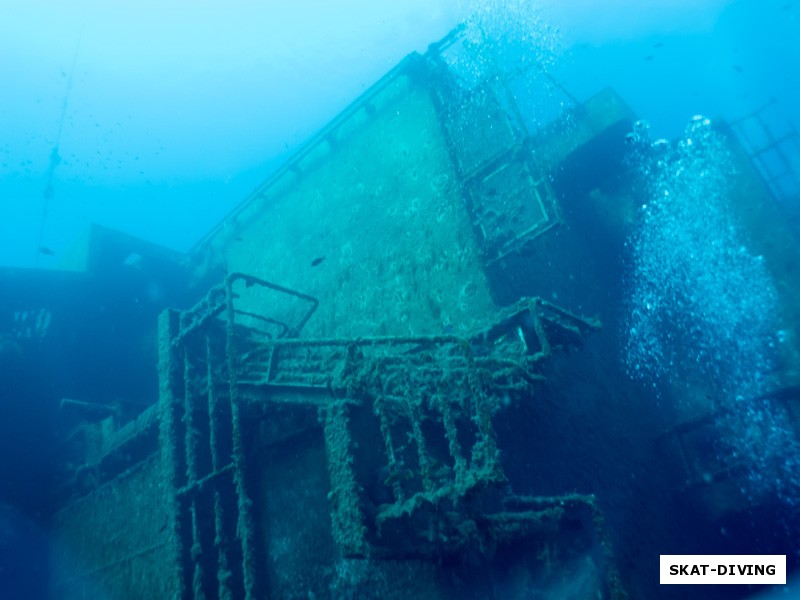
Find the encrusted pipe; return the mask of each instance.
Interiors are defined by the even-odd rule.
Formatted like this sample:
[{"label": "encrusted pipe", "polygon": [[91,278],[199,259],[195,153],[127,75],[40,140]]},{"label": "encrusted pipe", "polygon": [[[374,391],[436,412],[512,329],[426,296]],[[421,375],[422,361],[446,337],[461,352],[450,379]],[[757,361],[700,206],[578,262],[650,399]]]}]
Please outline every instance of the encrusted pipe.
[{"label": "encrusted pipe", "polygon": [[444,428],[450,454],[454,462],[454,467],[455,481],[458,486],[465,481],[467,468],[466,461],[463,455],[460,443],[458,439],[458,434],[455,416],[450,402],[447,397],[439,397],[436,404],[442,415],[442,421]]},{"label": "encrusted pipe", "polygon": [[[216,477],[213,483],[213,503],[215,536],[214,543],[217,553],[218,566],[217,570],[218,594],[220,600],[229,600],[233,599],[232,580],[232,574],[230,569],[228,553],[229,543],[225,529],[225,514],[220,491],[221,480]],[[209,419],[209,442],[212,473],[217,473],[221,467],[219,453],[219,440],[221,423],[219,417],[219,400],[215,391],[213,366],[213,356],[210,336],[206,335],[206,350],[205,355],[206,373],[207,404]]]},{"label": "encrusted pipe", "polygon": [[402,502],[405,498],[400,475],[400,468],[398,464],[391,432],[391,427],[390,418],[386,409],[387,403],[382,395],[377,395],[372,406],[375,414],[378,418],[380,423],[379,428],[384,441],[387,458],[387,462],[388,474],[387,481],[391,482],[391,486],[394,498],[396,502]]},{"label": "encrusted pipe", "polygon": [[331,522],[334,541],[345,556],[365,556],[367,549],[366,532],[361,511],[357,484],[353,467],[352,442],[347,415],[347,400],[337,400],[321,409],[324,426],[324,433],[331,489],[328,495],[331,506]]},{"label": "encrusted pipe", "polygon": [[175,391],[181,388],[180,350],[171,343],[178,334],[179,324],[179,312],[172,310],[165,310],[159,317],[158,325],[159,357],[158,369],[159,375],[159,389],[161,458],[170,500],[169,507],[170,540],[175,578],[176,598],[186,598],[189,592],[182,558],[187,553],[186,540],[179,517],[180,507],[177,491],[182,485],[182,467],[178,457],[181,450],[178,431],[182,399]]},{"label": "encrusted pipe", "polygon": [[409,413],[409,417],[413,427],[413,433],[417,450],[418,458],[423,485],[424,492],[432,492],[435,490],[431,474],[431,461],[427,449],[427,445],[421,428],[422,411],[421,402],[415,402],[411,398],[408,404]]},{"label": "encrusted pipe", "polygon": [[227,322],[226,327],[226,356],[229,384],[229,397],[232,421],[232,450],[234,469],[234,483],[236,487],[238,515],[237,526],[238,536],[241,542],[244,595],[244,600],[254,600],[257,596],[257,562],[255,546],[255,529],[252,511],[252,501],[249,496],[246,478],[246,467],[241,408],[238,395],[235,332],[235,312],[233,302],[232,282],[229,278],[226,282]]}]

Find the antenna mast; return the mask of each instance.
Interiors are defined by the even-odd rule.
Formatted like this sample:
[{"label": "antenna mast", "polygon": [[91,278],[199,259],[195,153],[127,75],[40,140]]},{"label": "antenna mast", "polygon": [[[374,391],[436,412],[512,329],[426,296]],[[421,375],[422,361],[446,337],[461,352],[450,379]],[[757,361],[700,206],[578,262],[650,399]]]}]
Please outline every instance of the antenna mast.
[{"label": "antenna mast", "polygon": [[56,139],[54,146],[51,150],[47,172],[47,179],[43,197],[42,215],[40,225],[38,240],[35,257],[35,267],[38,267],[39,260],[43,246],[45,225],[47,220],[50,202],[54,195],[53,179],[55,170],[62,160],[59,151],[60,140],[62,135],[70,92],[72,88],[75,69],[78,53],[80,46],[80,36],[75,48],[69,73],[66,91],[62,103]]}]

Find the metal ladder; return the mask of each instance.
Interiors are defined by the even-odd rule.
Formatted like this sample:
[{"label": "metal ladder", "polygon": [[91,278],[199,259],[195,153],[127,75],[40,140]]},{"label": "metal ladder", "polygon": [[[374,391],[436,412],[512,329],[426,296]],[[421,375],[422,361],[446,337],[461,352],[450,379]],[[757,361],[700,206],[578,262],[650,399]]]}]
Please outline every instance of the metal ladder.
[{"label": "metal ladder", "polygon": [[241,418],[235,396],[216,385],[217,376],[212,365],[219,364],[220,349],[217,341],[211,335],[179,335],[177,313],[165,312],[160,323],[161,361],[162,456],[169,473],[173,501],[171,522],[181,599],[196,600],[210,598],[249,600],[255,598],[256,574],[254,569],[253,526],[245,480],[245,463],[241,437]]},{"label": "metal ladder", "polygon": [[[159,323],[159,362],[162,457],[172,495],[171,524],[179,597],[184,600],[203,600],[213,598],[228,600],[252,600],[263,597],[253,512],[247,472],[246,449],[249,445],[244,431],[239,379],[242,369],[240,364],[254,340],[247,338],[255,331],[264,339],[297,334],[317,307],[315,298],[245,275],[233,274],[192,309],[183,313],[173,310],[162,312]],[[248,288],[270,289],[308,303],[310,307],[294,326],[234,308],[234,298],[240,299]],[[236,319],[264,324],[272,333],[239,325]]]}]

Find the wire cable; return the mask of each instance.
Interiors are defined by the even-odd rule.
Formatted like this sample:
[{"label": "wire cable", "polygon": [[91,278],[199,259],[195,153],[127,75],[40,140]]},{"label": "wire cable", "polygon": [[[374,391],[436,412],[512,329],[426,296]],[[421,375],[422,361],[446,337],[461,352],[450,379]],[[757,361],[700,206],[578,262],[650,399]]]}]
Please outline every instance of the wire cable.
[{"label": "wire cable", "polygon": [[61,163],[62,159],[59,153],[60,142],[64,126],[69,98],[73,84],[74,75],[80,44],[80,38],[79,36],[74,52],[67,82],[67,88],[62,103],[55,144],[51,151],[49,161],[47,172],[47,180],[43,195],[42,215],[40,225],[34,264],[37,268],[41,254],[45,252],[44,241],[44,233],[50,205],[50,202],[54,196],[53,178],[56,167]]}]

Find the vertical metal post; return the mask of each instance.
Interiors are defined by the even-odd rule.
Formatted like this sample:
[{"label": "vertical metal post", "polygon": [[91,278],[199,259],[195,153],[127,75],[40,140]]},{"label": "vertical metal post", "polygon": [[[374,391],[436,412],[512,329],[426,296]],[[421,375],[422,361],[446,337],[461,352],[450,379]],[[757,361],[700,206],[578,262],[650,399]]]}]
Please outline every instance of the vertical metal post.
[{"label": "vertical metal post", "polygon": [[[218,566],[217,570],[218,588],[218,595],[221,600],[228,600],[233,598],[232,579],[228,554],[229,542],[225,529],[225,516],[220,489],[221,481],[218,479],[212,482],[213,488],[213,506],[215,522],[215,544],[217,548],[217,554]],[[206,369],[206,379],[209,425],[209,436],[211,467],[212,473],[217,473],[222,466],[219,454],[220,423],[219,414],[219,400],[214,388],[213,361],[210,335],[206,335],[206,347],[205,351]]]},{"label": "vertical metal post", "polygon": [[237,384],[237,352],[235,336],[235,313],[233,301],[232,280],[228,278],[225,285],[227,319],[226,328],[226,359],[229,383],[229,399],[231,408],[234,479],[237,497],[238,511],[237,529],[242,549],[242,563],[245,600],[254,600],[257,596],[257,575],[258,569],[255,546],[255,530],[252,512],[252,500],[249,496],[246,478],[246,466],[244,442],[242,428],[242,417]]},{"label": "vertical metal post", "polygon": [[[192,487],[199,479],[198,452],[199,436],[197,417],[198,404],[194,388],[195,384],[194,379],[195,374],[190,353],[184,343],[183,348],[184,418],[185,432],[184,430],[186,465],[186,478],[187,486]],[[189,492],[187,497],[188,507],[191,517],[191,531],[192,535],[191,556],[194,571],[193,580],[194,600],[202,600],[205,596],[203,588],[204,573],[203,562],[204,551],[198,518],[198,494],[203,492],[197,488]]]},{"label": "vertical metal post", "polygon": [[409,418],[412,424],[414,437],[417,449],[417,453],[424,491],[430,493],[434,491],[434,487],[431,470],[431,460],[428,452],[425,438],[421,427],[422,417],[422,398],[409,398],[408,403]]},{"label": "vertical metal post", "polygon": [[471,347],[467,344],[463,345],[466,370],[467,395],[469,395],[472,412],[470,416],[477,429],[478,436],[472,450],[472,469],[481,468],[489,472],[497,472],[499,468],[497,461],[497,449],[491,411],[480,374],[475,365]]},{"label": "vertical metal post", "polygon": [[387,403],[382,395],[377,395],[373,404],[373,409],[379,420],[379,429],[384,441],[384,444],[387,457],[387,465],[389,473],[388,479],[392,482],[391,486],[395,502],[402,503],[405,499],[405,495],[402,487],[394,445],[391,432],[391,428],[390,417],[387,413]]},{"label": "vertical metal post", "polygon": [[178,428],[181,421],[181,407],[183,400],[177,391],[182,389],[181,380],[182,376],[180,350],[173,342],[177,339],[179,332],[179,313],[171,308],[159,314],[158,327],[159,357],[158,371],[159,375],[159,392],[161,459],[170,498],[169,515],[170,538],[175,577],[176,598],[186,600],[190,598],[190,589],[187,584],[183,558],[187,553],[185,532],[180,518],[180,501],[177,493],[182,484],[183,471],[182,462],[179,457],[182,451]]},{"label": "vertical metal post", "polygon": [[442,421],[448,443],[448,450],[454,462],[454,469],[455,481],[458,486],[466,480],[467,468],[467,464],[462,452],[461,445],[458,439],[458,434],[455,416],[449,399],[445,396],[439,396],[437,404],[442,416]]},{"label": "vertical metal post", "polygon": [[199,529],[196,501],[193,493],[192,497],[190,511],[193,542],[191,548],[191,556],[194,567],[192,587],[193,591],[192,600],[204,600],[206,599],[203,583],[205,575],[204,571],[202,558],[203,550],[201,542],[201,535]]},{"label": "vertical metal post", "polygon": [[551,345],[545,331],[538,309],[540,302],[536,297],[528,301],[528,307],[534,330],[540,345],[540,355],[544,358],[550,357],[552,353]]},{"label": "vertical metal post", "polygon": [[353,467],[351,448],[352,442],[347,414],[347,400],[338,400],[330,403],[321,410],[324,421],[324,433],[331,488],[330,494],[332,531],[335,542],[345,556],[364,556],[367,550],[366,531],[360,506],[358,488]]}]

